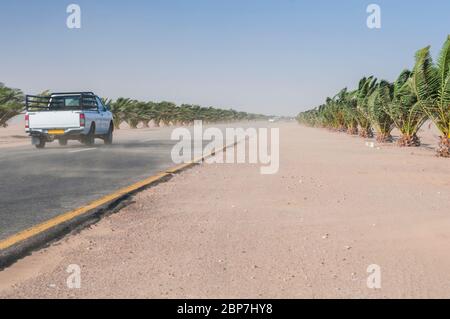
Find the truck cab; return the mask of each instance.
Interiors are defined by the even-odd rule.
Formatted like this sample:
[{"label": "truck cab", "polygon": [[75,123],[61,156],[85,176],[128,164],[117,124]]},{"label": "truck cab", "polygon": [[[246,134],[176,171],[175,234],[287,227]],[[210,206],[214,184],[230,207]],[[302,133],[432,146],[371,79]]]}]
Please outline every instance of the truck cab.
[{"label": "truck cab", "polygon": [[101,99],[92,92],[72,92],[68,93],[53,93],[47,96],[38,96],[26,95],[25,131],[32,137],[32,144],[39,148],[44,148],[46,143],[58,140],[60,145],[66,145],[69,140],[77,140],[86,145],[93,145],[95,142],[95,138],[102,138],[105,144],[112,144],[113,138],[113,116],[108,107],[104,105]]}]

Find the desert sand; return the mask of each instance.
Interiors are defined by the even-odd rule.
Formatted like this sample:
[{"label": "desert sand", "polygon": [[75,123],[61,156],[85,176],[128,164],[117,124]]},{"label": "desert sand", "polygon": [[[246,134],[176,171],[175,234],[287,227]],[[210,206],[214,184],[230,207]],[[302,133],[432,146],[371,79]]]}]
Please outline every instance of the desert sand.
[{"label": "desert sand", "polygon": [[[170,181],[137,194],[132,204],[85,230],[69,236],[23,259],[0,273],[0,298],[105,298],[150,298],[450,298],[450,160],[434,157],[435,131],[427,126],[422,131],[425,147],[410,149],[387,145],[367,146],[364,139],[290,123],[280,124],[280,171],[274,175],[260,175],[258,164],[203,164],[175,176]],[[81,289],[69,289],[65,283],[69,275],[66,270],[71,263],[81,266]],[[372,289],[367,286],[368,266],[379,265],[381,272],[381,289]]]},{"label": "desert sand", "polygon": [[25,132],[25,128],[24,115],[20,115],[8,121],[8,126],[5,128],[0,126],[0,149],[10,147],[30,145],[30,141],[29,138]]}]

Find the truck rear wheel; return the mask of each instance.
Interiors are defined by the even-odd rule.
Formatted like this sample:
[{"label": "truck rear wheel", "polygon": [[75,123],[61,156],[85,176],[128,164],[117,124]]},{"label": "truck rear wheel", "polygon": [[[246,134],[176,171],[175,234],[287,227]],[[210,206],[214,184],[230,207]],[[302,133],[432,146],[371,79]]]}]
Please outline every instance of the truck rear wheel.
[{"label": "truck rear wheel", "polygon": [[114,132],[113,124],[110,124],[110,126],[108,132],[103,138],[105,145],[111,145],[113,142],[113,130]]},{"label": "truck rear wheel", "polygon": [[46,139],[41,137],[40,139],[39,137],[39,143],[34,146],[38,149],[42,149],[45,148],[46,143]]},{"label": "truck rear wheel", "polygon": [[95,124],[93,124],[90,129],[89,133],[83,139],[83,143],[86,145],[91,146],[89,145],[94,145],[95,141]]}]

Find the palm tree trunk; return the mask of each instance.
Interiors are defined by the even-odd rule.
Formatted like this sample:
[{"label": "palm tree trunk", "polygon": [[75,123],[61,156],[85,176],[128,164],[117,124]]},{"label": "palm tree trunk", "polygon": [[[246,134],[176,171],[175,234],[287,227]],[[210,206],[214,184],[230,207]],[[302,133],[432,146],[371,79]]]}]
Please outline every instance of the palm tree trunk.
[{"label": "palm tree trunk", "polygon": [[440,139],[439,146],[437,151],[437,155],[441,157],[450,157],[450,138],[449,138],[445,136],[441,136]]},{"label": "palm tree trunk", "polygon": [[139,122],[136,120],[128,120],[128,123],[131,129],[136,129]]},{"label": "palm tree trunk", "polygon": [[376,141],[380,143],[389,143],[393,141],[393,139],[390,133],[383,132],[379,132],[376,137]]},{"label": "palm tree trunk", "polygon": [[6,111],[4,115],[0,117],[0,126],[5,127],[5,129],[8,125],[7,123],[9,119],[10,119],[14,116],[12,112],[8,112]]},{"label": "palm tree trunk", "polygon": [[358,135],[358,129],[357,124],[355,125],[349,125],[347,128],[347,133],[351,135]]},{"label": "palm tree trunk", "polygon": [[373,136],[373,132],[371,128],[369,127],[370,128],[365,128],[361,127],[359,131],[359,135],[364,138],[372,138]]},{"label": "palm tree trunk", "polygon": [[114,127],[116,130],[120,129],[121,119],[115,118],[113,119]]},{"label": "palm tree trunk", "polygon": [[411,135],[405,134],[404,133],[398,141],[398,145],[404,147],[417,147],[421,145],[421,143],[419,137],[415,134]]}]

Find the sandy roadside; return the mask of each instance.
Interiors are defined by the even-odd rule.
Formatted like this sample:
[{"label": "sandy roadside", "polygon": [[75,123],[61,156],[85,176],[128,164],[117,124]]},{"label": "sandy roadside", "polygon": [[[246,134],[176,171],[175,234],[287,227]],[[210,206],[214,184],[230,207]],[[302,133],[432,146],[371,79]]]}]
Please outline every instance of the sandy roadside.
[{"label": "sandy roadside", "polygon": [[[401,149],[390,146],[371,148],[364,145],[365,141],[355,137],[290,124],[280,126],[280,170],[277,175],[261,176],[257,165],[202,165],[176,176],[168,182],[138,194],[133,204],[76,235],[69,236],[46,249],[33,254],[0,273],[0,298],[18,297],[61,298],[67,297],[224,298],[339,298],[404,297],[409,298],[450,297],[450,233],[450,161],[433,157],[433,151],[425,149]],[[67,289],[67,267],[71,264],[81,265],[82,289]],[[382,288],[373,290],[367,287],[367,267],[374,263],[381,267]]]},{"label": "sandy roadside", "polygon": [[7,128],[0,127],[0,149],[3,148],[30,145],[30,141],[28,136],[25,132],[24,126],[25,128],[24,120],[22,119],[23,115],[17,117],[12,121],[9,124]]}]

